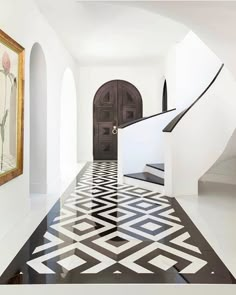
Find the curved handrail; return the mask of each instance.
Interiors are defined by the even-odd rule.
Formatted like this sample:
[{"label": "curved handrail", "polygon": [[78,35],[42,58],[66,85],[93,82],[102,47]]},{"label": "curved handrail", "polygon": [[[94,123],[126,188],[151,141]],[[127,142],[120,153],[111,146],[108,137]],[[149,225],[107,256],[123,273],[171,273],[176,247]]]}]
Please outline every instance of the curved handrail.
[{"label": "curved handrail", "polygon": [[211,82],[208,86],[198,98],[187,108],[181,112],[173,119],[172,120],[163,130],[163,132],[172,132],[175,128],[177,125],[189,110],[196,104],[209,89],[215,81],[219,75],[222,70],[224,66],[224,64],[223,63],[215,76]]},{"label": "curved handrail", "polygon": [[172,109],[170,110],[156,114],[150,116],[137,119],[127,123],[122,124],[119,126],[118,127],[119,129],[123,129],[127,127],[137,123],[141,121],[143,121],[147,119],[149,119],[153,117],[161,115],[175,110],[177,109]]}]

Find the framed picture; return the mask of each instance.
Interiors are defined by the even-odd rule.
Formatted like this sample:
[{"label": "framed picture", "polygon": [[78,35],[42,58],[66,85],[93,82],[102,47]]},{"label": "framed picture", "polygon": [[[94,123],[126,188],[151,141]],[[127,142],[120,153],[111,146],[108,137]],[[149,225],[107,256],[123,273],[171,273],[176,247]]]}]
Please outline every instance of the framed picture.
[{"label": "framed picture", "polygon": [[24,48],[1,30],[0,31],[0,186],[23,173],[23,125],[24,127],[23,118],[24,96]]}]

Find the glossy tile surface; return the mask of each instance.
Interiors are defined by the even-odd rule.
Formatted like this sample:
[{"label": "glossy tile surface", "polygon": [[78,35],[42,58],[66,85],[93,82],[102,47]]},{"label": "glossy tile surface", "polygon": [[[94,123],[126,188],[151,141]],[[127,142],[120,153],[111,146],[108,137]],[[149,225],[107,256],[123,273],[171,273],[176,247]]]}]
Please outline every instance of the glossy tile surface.
[{"label": "glossy tile surface", "polygon": [[164,179],[162,178],[147,172],[141,172],[143,173],[138,173],[126,174],[125,177],[133,178],[135,179],[144,181],[152,183],[157,184],[164,186]]},{"label": "glossy tile surface", "polygon": [[117,162],[96,162],[89,163],[78,177],[74,192],[63,202],[58,201],[2,275],[0,279],[1,284],[26,284],[83,283],[204,283],[230,284],[235,283],[234,278],[183,210],[176,200],[145,189],[124,185],[117,184]]}]

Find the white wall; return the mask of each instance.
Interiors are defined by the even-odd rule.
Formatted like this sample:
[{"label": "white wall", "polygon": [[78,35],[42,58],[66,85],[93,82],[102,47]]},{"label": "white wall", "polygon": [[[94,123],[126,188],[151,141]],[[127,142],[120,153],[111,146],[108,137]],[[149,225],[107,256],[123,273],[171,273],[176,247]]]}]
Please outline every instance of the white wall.
[{"label": "white wall", "polygon": [[162,108],[161,101],[163,84],[162,86],[163,68],[164,67],[156,65],[157,66],[142,66],[124,67],[120,66],[112,67],[79,67],[79,82],[80,84],[78,96],[79,97],[78,104],[78,134],[83,133],[83,138],[78,143],[78,160],[83,162],[86,161],[91,161],[93,158],[92,150],[93,142],[92,123],[93,125],[93,100],[96,92],[101,85],[108,81],[116,79],[125,80],[134,84],[141,93],[143,101],[143,115],[148,116],[160,112]]},{"label": "white wall", "polygon": [[176,107],[179,109],[183,109],[189,106],[202,93],[212,80],[219,69],[222,63],[218,57],[192,32],[189,32],[186,36],[181,42],[177,44],[176,49]]},{"label": "white wall", "polygon": [[[181,121],[173,132],[165,135],[166,139],[166,155],[165,159],[166,169],[165,173],[166,181],[166,192],[171,196],[197,194],[198,190],[198,180],[213,164],[221,153],[217,148],[219,148],[221,139],[221,126],[217,127],[217,121],[221,122],[222,116],[224,119],[227,113],[226,108],[223,116],[219,114],[228,103],[229,98],[232,94],[229,90],[234,91],[232,82],[232,78],[226,69],[224,72],[224,81],[220,76],[211,89],[206,94]],[[189,32],[185,38],[176,47],[176,69],[168,61],[174,53],[169,53],[170,57],[167,56],[166,69],[167,73],[176,72],[176,93],[171,100],[174,101],[178,112],[187,107],[198,98],[214,78],[222,63],[218,57],[192,32]],[[213,97],[208,97],[214,88],[215,102]],[[218,131],[214,144],[213,143],[214,133]],[[222,92],[224,88],[228,95],[223,96]],[[222,107],[225,99],[228,102]],[[219,118],[215,117],[218,113]],[[220,144],[226,144],[225,141]],[[215,90],[216,85],[219,87]],[[231,121],[231,129],[233,123]]]},{"label": "white wall", "polygon": [[226,147],[236,128],[236,99],[236,83],[231,73],[224,67],[215,82],[207,92],[182,119],[172,132],[165,134],[167,147],[165,161],[165,177],[166,193],[173,196],[190,195],[198,195],[198,180],[202,177],[224,152]]},{"label": "white wall", "polygon": [[[215,55],[193,32],[189,32],[182,41],[169,49],[163,59],[163,75],[161,79],[162,86],[165,78],[167,82],[168,102],[168,109],[176,108],[178,110],[167,115],[141,122],[119,131],[119,157],[118,161],[120,166],[119,171],[120,180],[122,174],[143,171],[144,167],[146,163],[152,163],[165,162],[163,154],[165,149],[168,155],[166,159],[170,171],[173,164],[170,160],[175,152],[175,141],[183,153],[187,146],[181,140],[182,135],[170,135],[172,141],[164,143],[162,130],[165,126],[164,123],[168,124],[176,113],[187,107],[200,96],[215,76],[222,63]],[[161,105],[162,101],[162,88],[159,95],[159,104]],[[171,184],[171,174],[168,177]],[[190,127],[192,123],[189,124],[186,128]],[[179,162],[177,166],[182,165]],[[142,138],[139,134],[143,134]]]},{"label": "white wall", "polygon": [[47,88],[47,116],[48,120],[47,133],[47,187],[49,192],[57,190],[57,185],[59,181],[60,171],[59,167],[60,163],[59,159],[60,157],[59,147],[60,143],[59,137],[60,111],[60,100],[61,82],[65,68],[69,66],[74,72],[74,61],[63,47],[52,28],[48,24],[31,0],[18,1],[10,0],[6,1],[0,0],[0,6],[5,9],[0,9],[1,30],[2,29],[22,45],[26,48],[25,75],[25,111],[24,134],[24,174],[5,184],[0,187],[0,240],[22,217],[28,213],[29,207],[29,106],[30,102],[29,95],[29,80],[30,54],[33,43],[38,42],[42,47],[46,58],[48,79]]},{"label": "white wall", "polygon": [[220,183],[236,185],[236,157],[235,157],[228,160],[224,161],[223,162],[214,164],[206,174],[199,180],[202,182],[207,182]]},{"label": "white wall", "polygon": [[144,171],[145,165],[148,164],[160,163],[164,163],[165,148],[164,143],[164,134],[162,131],[167,124],[176,116],[176,111],[170,111],[158,116],[155,116],[137,123],[118,130],[118,179],[120,183],[122,183],[123,175],[126,174]]},{"label": "white wall", "polygon": [[176,108],[176,61],[176,46],[174,46],[168,50],[166,55],[164,59],[164,77],[163,84],[165,79],[166,79],[167,85],[167,90],[168,106],[168,110]]},{"label": "white wall", "polygon": [[203,181],[212,182],[216,182],[230,184],[236,184],[236,128],[233,134],[228,142],[226,147],[222,154],[220,156],[210,169],[202,176],[200,180]]},{"label": "white wall", "polygon": [[184,38],[184,39],[168,50],[164,58],[164,76],[167,81],[168,99],[168,108],[171,109],[176,108],[181,110],[187,107],[195,100],[196,100],[209,84],[211,82],[222,63],[219,59],[191,30]]},{"label": "white wall", "polygon": [[40,193],[45,194],[47,191],[47,72],[45,56],[41,47],[37,42],[33,47],[31,52],[30,59],[30,193]]},{"label": "white wall", "polygon": [[60,170],[61,180],[64,181],[70,177],[75,173],[77,166],[77,101],[75,80],[72,72],[69,68],[65,70],[62,82],[61,97],[61,105],[60,138]]}]

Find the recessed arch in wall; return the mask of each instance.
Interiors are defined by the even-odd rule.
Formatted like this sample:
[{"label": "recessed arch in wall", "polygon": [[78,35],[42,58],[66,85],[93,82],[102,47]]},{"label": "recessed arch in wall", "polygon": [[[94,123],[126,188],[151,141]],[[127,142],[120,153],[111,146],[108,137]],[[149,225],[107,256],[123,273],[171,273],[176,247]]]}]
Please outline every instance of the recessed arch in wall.
[{"label": "recessed arch in wall", "polygon": [[164,112],[168,110],[168,95],[167,86],[167,82],[165,78],[163,87],[162,102],[162,112]]},{"label": "recessed arch in wall", "polygon": [[30,58],[30,193],[47,193],[47,68],[45,56],[42,48],[39,43],[35,43],[32,48]]},{"label": "recessed arch in wall", "polygon": [[72,175],[74,170],[76,169],[77,157],[77,103],[76,86],[74,77],[73,73],[71,69],[67,68],[64,73],[62,81],[60,107],[61,105],[60,120],[60,172],[61,180],[65,180]]}]

